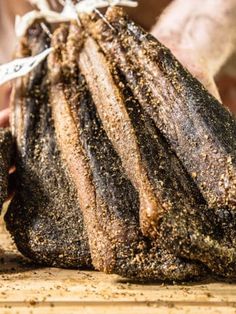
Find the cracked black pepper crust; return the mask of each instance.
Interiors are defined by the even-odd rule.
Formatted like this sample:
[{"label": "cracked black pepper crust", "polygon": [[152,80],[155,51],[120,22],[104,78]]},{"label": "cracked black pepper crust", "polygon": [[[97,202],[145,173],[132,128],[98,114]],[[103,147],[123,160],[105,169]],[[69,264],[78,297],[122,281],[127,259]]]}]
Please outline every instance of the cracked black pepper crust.
[{"label": "cracked black pepper crust", "polygon": [[176,154],[183,166],[202,194],[208,206],[174,207],[165,213],[158,225],[160,228],[159,241],[174,254],[195,260],[200,260],[214,272],[224,276],[235,277],[236,271],[235,228],[235,204],[236,186],[235,165],[236,143],[236,125],[235,118],[205,90],[203,86],[184,69],[167,48],[162,45],[153,37],[129,19],[121,8],[109,8],[103,20],[97,15],[86,16],[81,20],[98,44],[101,50],[110,62],[112,68],[116,67],[125,78],[126,84],[137,99],[145,112],[166,139],[170,147]]},{"label": "cracked black pepper crust", "polygon": [[[235,147],[236,124],[234,118],[185,70],[165,47],[131,21],[119,8],[108,9],[107,21],[95,18],[81,18],[93,38],[87,35],[72,39],[75,25],[63,26],[53,37],[54,53],[48,64],[44,62],[30,75],[18,82],[15,91],[15,103],[12,116],[12,124],[17,143],[17,168],[16,195],[6,216],[8,227],[13,234],[20,250],[34,260],[48,265],[72,267],[90,264],[88,241],[91,249],[93,263],[97,269],[133,278],[171,280],[184,280],[204,274],[205,264],[213,273],[234,278],[236,273],[235,226]],[[145,173],[139,180],[145,177],[151,188],[148,192],[156,200],[153,185],[160,192],[163,184],[163,196],[170,199],[169,203],[159,199],[159,205],[167,205],[158,222],[157,233],[151,239],[143,236],[141,231],[142,217],[140,213],[140,191],[136,188],[143,186],[133,180],[131,163],[115,140],[125,145],[127,138],[121,138],[122,134],[133,135],[134,153],[140,157],[140,166]],[[49,39],[36,24],[24,38],[21,52],[32,56],[51,44]],[[175,174],[173,181],[161,168],[158,161],[153,159],[153,154],[160,154],[160,146],[165,156],[170,156],[187,180],[181,181]],[[103,107],[112,97],[118,116],[127,113],[129,123],[125,125],[112,118],[112,114]],[[182,183],[190,194],[190,206],[185,205],[186,198],[177,191]],[[88,184],[89,190],[78,190],[79,181],[84,174],[83,182]],[[158,155],[161,166],[170,171],[173,164],[161,161],[162,156]],[[119,127],[127,133],[112,134]],[[67,127],[63,118],[73,123]],[[65,110],[60,117],[60,104]],[[84,165],[76,174],[78,164]],[[63,99],[57,99],[57,92]],[[65,129],[61,129],[60,121]],[[150,219],[150,227],[154,220]]]},{"label": "cracked black pepper crust", "polygon": [[[130,20],[126,14],[120,8],[112,8],[106,13],[107,24],[100,20],[95,27],[91,26],[91,32],[97,39],[105,53],[114,63],[118,64],[134,94],[140,102],[144,110],[150,115],[157,127],[162,132],[190,175],[196,183],[204,197],[210,207],[228,207],[235,210],[236,202],[236,122],[235,117],[212,96],[205,89],[178,61],[169,50],[156,39]],[[110,22],[112,29],[108,26]]]},{"label": "cracked black pepper crust", "polygon": [[[63,124],[63,133],[61,124],[57,123],[56,131],[63,149],[68,169],[74,169],[75,173],[71,173],[71,177],[76,183],[78,176],[84,183],[87,178],[81,179],[85,175],[91,183],[81,197],[81,203],[91,195],[90,203],[82,207],[83,214],[89,240],[93,264],[96,269],[110,273],[115,273],[126,277],[138,279],[169,280],[185,280],[202,276],[206,272],[201,264],[176,257],[165,249],[160,248],[155,242],[143,236],[139,224],[139,199],[138,194],[126,174],[119,157],[105,131],[93,99],[94,91],[90,89],[87,80],[95,84],[99,83],[91,73],[93,67],[89,66],[85,76],[81,73],[82,71],[78,64],[79,55],[75,52],[80,49],[80,43],[74,41],[74,57],[70,45],[72,29],[76,25],[70,25],[69,29],[63,25],[54,35],[52,42],[55,49],[49,59],[50,81],[52,82],[51,95],[60,94],[60,99],[64,99],[60,104],[54,101],[52,106],[55,117],[58,121],[69,121],[67,125]],[[81,163],[82,159],[89,169],[82,170],[75,166]],[[58,115],[58,111],[63,107],[67,108]],[[73,159],[70,152],[71,144],[73,148]],[[95,62],[100,62],[99,57]]]}]

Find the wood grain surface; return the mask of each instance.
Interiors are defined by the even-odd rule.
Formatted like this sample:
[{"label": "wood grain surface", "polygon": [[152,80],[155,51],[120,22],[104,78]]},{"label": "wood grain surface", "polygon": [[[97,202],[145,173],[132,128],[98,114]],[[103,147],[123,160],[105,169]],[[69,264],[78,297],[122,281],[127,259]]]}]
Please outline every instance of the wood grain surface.
[{"label": "wood grain surface", "polygon": [[142,283],[129,281],[115,275],[107,275],[97,272],[38,267],[26,260],[18,253],[11,240],[2,223],[0,225],[0,245],[2,249],[0,253],[0,314],[60,314],[89,313],[104,314],[109,313],[129,314],[148,313],[169,314],[189,313],[193,314],[205,312],[206,314],[217,313],[236,313],[236,284],[232,283],[224,283],[213,281],[204,282],[178,285],[169,285],[161,283]]}]

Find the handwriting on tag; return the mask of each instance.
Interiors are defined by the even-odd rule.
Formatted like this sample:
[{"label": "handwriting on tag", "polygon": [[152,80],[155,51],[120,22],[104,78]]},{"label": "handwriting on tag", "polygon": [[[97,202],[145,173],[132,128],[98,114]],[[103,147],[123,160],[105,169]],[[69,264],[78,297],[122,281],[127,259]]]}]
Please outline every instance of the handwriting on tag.
[{"label": "handwriting on tag", "polygon": [[54,48],[48,48],[39,54],[35,56],[26,58],[18,59],[15,60],[9,63],[1,65],[0,68],[0,85],[1,85],[9,81],[14,79],[25,75],[32,71],[32,70],[46,58],[53,49]]}]

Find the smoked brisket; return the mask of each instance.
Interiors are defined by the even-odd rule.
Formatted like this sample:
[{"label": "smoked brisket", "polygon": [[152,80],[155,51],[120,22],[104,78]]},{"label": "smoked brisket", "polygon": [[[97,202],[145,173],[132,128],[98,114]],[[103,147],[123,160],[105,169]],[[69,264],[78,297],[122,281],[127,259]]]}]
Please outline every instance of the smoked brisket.
[{"label": "smoked brisket", "polygon": [[[232,115],[207,92],[202,85],[185,70],[168,49],[130,20],[120,8],[110,8],[103,19],[98,13],[79,17],[80,21],[62,24],[51,30],[52,36],[48,35],[38,22],[28,29],[18,51],[19,57],[32,56],[49,47],[54,48],[47,60],[42,63],[29,75],[16,81],[12,99],[11,125],[16,147],[16,170],[15,195],[6,216],[7,226],[13,236],[20,251],[34,261],[47,265],[70,267],[94,266],[98,270],[138,279],[184,280],[201,276],[208,270],[223,276],[235,277],[236,271],[236,122]],[[9,164],[3,164],[5,181]],[[3,199],[6,195],[6,180],[3,185]],[[9,160],[4,155],[3,162]]]}]

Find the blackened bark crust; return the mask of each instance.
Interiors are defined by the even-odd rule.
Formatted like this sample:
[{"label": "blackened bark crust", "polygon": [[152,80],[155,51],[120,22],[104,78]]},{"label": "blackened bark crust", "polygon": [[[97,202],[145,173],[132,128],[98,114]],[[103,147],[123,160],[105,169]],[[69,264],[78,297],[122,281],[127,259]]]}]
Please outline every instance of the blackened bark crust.
[{"label": "blackened bark crust", "polygon": [[[192,207],[186,207],[186,197],[175,191],[175,197],[179,196],[184,202],[183,206],[175,206],[164,215],[160,225],[161,243],[175,254],[192,259],[200,260],[215,272],[227,276],[234,276],[236,267],[234,210],[235,196],[235,168],[234,164],[236,149],[235,150],[236,126],[235,119],[202,87],[200,83],[185,70],[165,47],[135,24],[119,9],[114,8],[107,11],[106,22],[93,15],[90,19],[86,17],[83,22],[97,42],[105,55],[110,61],[112,68],[117,67],[124,77],[134,97],[136,97],[144,111],[167,140],[168,144],[176,152],[177,156],[203,195],[210,209],[198,202]],[[144,133],[142,126],[136,133],[139,137]],[[140,140],[142,149],[146,146]],[[174,174],[170,173],[170,178],[175,178]],[[181,175],[178,184],[181,188]],[[147,126],[143,129],[147,130]]]},{"label": "blackened bark crust", "polygon": [[[14,238],[17,246],[21,252],[34,261],[46,265],[69,267],[86,267],[91,265],[90,256],[86,232],[83,225],[83,219],[78,205],[75,188],[68,179],[66,171],[62,162],[55,137],[54,126],[51,114],[51,109],[48,97],[50,87],[47,77],[47,63],[45,62],[36,68],[33,73],[29,75],[16,87],[13,114],[16,115],[13,130],[17,139],[16,163],[17,175],[15,196],[5,217],[7,226]],[[29,41],[25,46],[33,55],[51,44],[38,24],[35,28],[29,30],[30,34],[37,32],[37,43],[29,36]],[[21,97],[17,96],[21,93]]]}]

